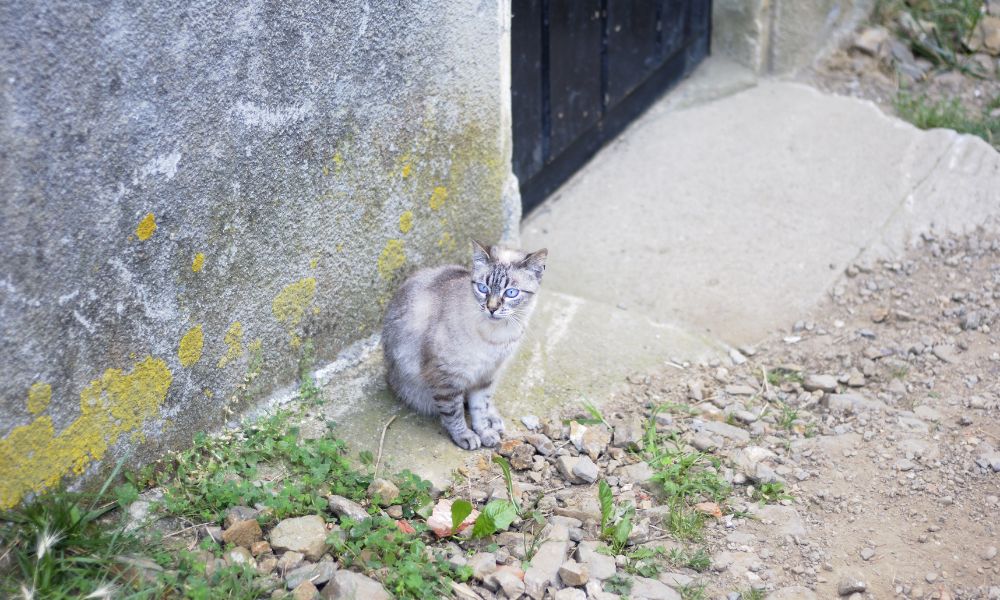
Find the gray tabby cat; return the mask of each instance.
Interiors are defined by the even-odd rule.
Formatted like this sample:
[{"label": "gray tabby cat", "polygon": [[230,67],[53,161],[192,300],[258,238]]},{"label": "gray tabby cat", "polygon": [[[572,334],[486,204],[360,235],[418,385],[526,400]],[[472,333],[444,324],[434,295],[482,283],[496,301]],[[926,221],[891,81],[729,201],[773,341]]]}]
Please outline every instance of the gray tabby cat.
[{"label": "gray tabby cat", "polygon": [[[457,445],[468,450],[498,444],[505,425],[491,400],[499,375],[519,344],[532,311],[545,267],[546,248],[530,254],[499,246],[487,247],[473,240],[472,270],[456,265],[421,270],[412,275],[397,292],[389,304],[384,321],[382,339],[389,384],[402,401],[420,413],[440,416],[442,424]],[[467,404],[473,430],[467,427],[464,408]]]}]

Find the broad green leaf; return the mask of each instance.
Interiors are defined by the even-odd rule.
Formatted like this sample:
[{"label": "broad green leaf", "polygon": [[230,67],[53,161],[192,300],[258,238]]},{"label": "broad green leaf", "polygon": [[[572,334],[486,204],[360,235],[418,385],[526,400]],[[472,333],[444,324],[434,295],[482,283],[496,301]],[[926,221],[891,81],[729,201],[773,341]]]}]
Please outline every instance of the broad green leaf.
[{"label": "broad green leaf", "polygon": [[613,537],[615,543],[619,548],[625,546],[632,529],[631,519],[633,515],[633,511],[629,509],[614,528]]},{"label": "broad green leaf", "polygon": [[473,508],[470,502],[460,499],[454,501],[451,507],[452,529],[453,532],[458,532],[460,524],[472,513]]},{"label": "broad green leaf", "polygon": [[608,483],[602,479],[599,483],[598,490],[601,514],[601,531],[604,532],[613,513],[613,493]]},{"label": "broad green leaf", "polygon": [[472,534],[474,538],[479,538],[488,536],[500,531],[506,530],[517,516],[517,512],[513,504],[506,500],[494,500],[486,505],[474,524]]}]

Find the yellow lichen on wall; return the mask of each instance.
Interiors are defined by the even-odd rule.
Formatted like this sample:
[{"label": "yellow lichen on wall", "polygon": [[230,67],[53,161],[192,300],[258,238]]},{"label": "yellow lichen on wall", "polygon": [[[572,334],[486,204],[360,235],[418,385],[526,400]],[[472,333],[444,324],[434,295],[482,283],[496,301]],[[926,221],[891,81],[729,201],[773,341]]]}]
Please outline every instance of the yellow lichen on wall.
[{"label": "yellow lichen on wall", "polygon": [[302,319],[315,296],[317,279],[310,277],[301,279],[285,286],[272,302],[272,312],[279,321],[290,327],[297,325]]},{"label": "yellow lichen on wall", "polygon": [[390,239],[386,244],[378,260],[377,265],[378,272],[383,279],[390,279],[395,271],[401,268],[406,263],[406,257],[404,251],[404,244],[402,240],[394,239]]},{"label": "yellow lichen on wall", "polygon": [[413,226],[414,216],[412,211],[406,211],[400,215],[399,222],[399,230],[403,233],[407,233],[411,230]]},{"label": "yellow lichen on wall", "polygon": [[200,359],[203,351],[204,339],[202,326],[200,324],[188,330],[188,331],[182,338],[179,344],[177,355],[183,367],[187,367],[197,363]]},{"label": "yellow lichen on wall", "polygon": [[135,232],[138,239],[144,241],[151,237],[157,228],[154,215],[153,213],[148,213],[140,222],[137,227]]},{"label": "yellow lichen on wall", "polygon": [[203,269],[205,259],[205,255],[199,252],[195,256],[193,260],[191,268],[193,272],[198,273]]},{"label": "yellow lichen on wall", "polygon": [[224,337],[224,342],[227,347],[227,351],[220,359],[218,363],[218,368],[223,368],[230,362],[240,357],[243,352],[242,344],[243,334],[242,324],[238,321],[234,321],[229,327]]},{"label": "yellow lichen on wall", "polygon": [[447,188],[440,186],[436,186],[432,192],[429,201],[429,205],[432,210],[438,210],[443,206],[448,196],[448,192]]},{"label": "yellow lichen on wall", "polygon": [[14,428],[6,438],[0,440],[0,509],[12,508],[28,493],[41,491],[57,484],[63,476],[71,473],[80,474],[91,461],[100,460],[121,435],[137,430],[146,420],[158,414],[172,381],[172,374],[163,360],[148,356],[127,374],[118,369],[109,369],[98,379],[93,380],[80,394],[80,416],[57,435],[52,418],[45,414],[27,425]]},{"label": "yellow lichen on wall", "polygon": [[36,415],[44,411],[50,403],[52,394],[50,385],[43,382],[37,382],[31,386],[28,393],[27,410],[31,413]]}]

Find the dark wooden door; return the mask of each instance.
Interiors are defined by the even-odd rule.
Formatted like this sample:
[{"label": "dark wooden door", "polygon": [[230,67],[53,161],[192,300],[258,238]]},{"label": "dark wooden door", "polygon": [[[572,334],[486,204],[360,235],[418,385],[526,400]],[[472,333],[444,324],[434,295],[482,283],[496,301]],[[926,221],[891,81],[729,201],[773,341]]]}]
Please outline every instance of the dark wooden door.
[{"label": "dark wooden door", "polygon": [[674,83],[691,71],[709,52],[711,0],[513,0],[512,7],[511,57],[512,63],[513,168],[520,181],[522,200],[525,213],[544,199]]}]

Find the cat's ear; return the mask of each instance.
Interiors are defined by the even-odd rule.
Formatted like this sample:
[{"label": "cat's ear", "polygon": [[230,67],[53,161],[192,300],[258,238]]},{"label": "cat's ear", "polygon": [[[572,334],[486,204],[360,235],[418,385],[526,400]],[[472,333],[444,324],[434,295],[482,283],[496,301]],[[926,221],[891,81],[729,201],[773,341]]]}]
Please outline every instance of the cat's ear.
[{"label": "cat's ear", "polygon": [[548,254],[547,249],[542,249],[529,254],[520,262],[520,267],[532,271],[537,280],[541,280],[546,266],[545,262]]},{"label": "cat's ear", "polygon": [[471,242],[473,262],[476,265],[485,265],[489,263],[490,257],[489,247],[473,239]]}]

